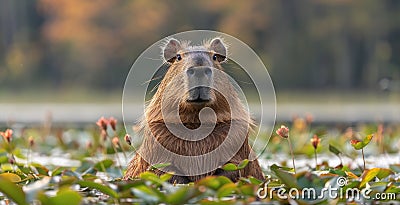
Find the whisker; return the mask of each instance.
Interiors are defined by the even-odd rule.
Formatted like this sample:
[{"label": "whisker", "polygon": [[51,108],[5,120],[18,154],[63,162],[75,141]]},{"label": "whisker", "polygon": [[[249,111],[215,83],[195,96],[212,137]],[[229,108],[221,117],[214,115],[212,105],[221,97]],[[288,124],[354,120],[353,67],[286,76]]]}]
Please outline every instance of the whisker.
[{"label": "whisker", "polygon": [[161,79],[165,76],[163,75],[161,76],[159,76],[146,81],[141,84],[144,85],[147,83],[151,83],[153,81]]},{"label": "whisker", "polygon": [[157,58],[159,59],[148,57],[144,57],[145,59],[152,60],[156,61],[163,60],[162,58]]},{"label": "whisker", "polygon": [[152,90],[151,89],[150,93],[153,93],[159,86],[161,82],[162,81],[158,82],[156,86],[154,86]]}]

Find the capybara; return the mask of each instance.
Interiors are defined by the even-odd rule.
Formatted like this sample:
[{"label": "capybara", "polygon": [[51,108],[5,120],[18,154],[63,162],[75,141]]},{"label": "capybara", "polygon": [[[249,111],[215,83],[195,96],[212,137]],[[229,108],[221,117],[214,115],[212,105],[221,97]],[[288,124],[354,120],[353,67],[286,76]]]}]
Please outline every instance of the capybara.
[{"label": "capybara", "polygon": [[156,92],[147,106],[143,117],[137,128],[143,137],[143,141],[136,154],[129,164],[124,179],[126,180],[134,178],[146,171],[153,165],[161,163],[170,163],[169,166],[153,170],[158,176],[168,171],[174,173],[169,182],[176,183],[186,183],[193,182],[210,175],[223,175],[236,182],[240,177],[252,176],[259,179],[265,179],[257,159],[253,160],[243,169],[234,171],[227,171],[221,168],[226,163],[238,164],[248,158],[256,158],[248,142],[248,135],[254,125],[247,109],[243,105],[235,88],[229,77],[225,74],[221,65],[227,61],[227,48],[222,38],[216,38],[204,42],[200,45],[193,45],[189,42],[181,42],[172,38],[167,40],[162,48],[162,56],[169,67]]}]

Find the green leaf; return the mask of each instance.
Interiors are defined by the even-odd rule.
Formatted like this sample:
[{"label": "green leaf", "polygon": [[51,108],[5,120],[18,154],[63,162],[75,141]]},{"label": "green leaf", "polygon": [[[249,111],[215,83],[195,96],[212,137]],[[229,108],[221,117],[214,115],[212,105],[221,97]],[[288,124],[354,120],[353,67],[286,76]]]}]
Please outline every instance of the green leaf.
[{"label": "green leaf", "polygon": [[340,156],[338,155],[342,153],[337,149],[337,148],[330,144],[329,145],[329,151],[335,154],[335,155]]},{"label": "green leaf", "polygon": [[92,189],[96,189],[101,192],[110,196],[111,197],[115,198],[119,198],[118,194],[113,190],[109,187],[101,184],[90,181],[79,181],[76,183],[84,187],[88,187]]},{"label": "green leaf", "polygon": [[151,171],[167,167],[171,165],[171,163],[160,163],[158,164],[153,165],[148,169]]},{"label": "green leaf", "polygon": [[392,174],[394,174],[394,172],[389,169],[383,168],[373,168],[369,170],[366,170],[361,177],[362,181],[361,179],[360,188],[361,188],[367,183],[376,177],[379,179],[382,179]]},{"label": "green leaf", "polygon": [[218,190],[222,185],[233,183],[230,179],[224,176],[219,176],[217,177],[213,176],[209,176],[207,177],[202,179],[198,182],[195,184],[198,186],[202,186],[202,185],[214,190]]},{"label": "green leaf", "polygon": [[76,172],[69,169],[64,169],[62,173],[63,173],[63,176],[71,176],[76,178],[80,180],[82,180],[82,178],[80,174]]},{"label": "green leaf", "polygon": [[238,170],[238,168],[235,164],[231,163],[228,163],[222,166],[222,168],[223,170],[228,171],[234,171]]},{"label": "green leaf", "polygon": [[12,151],[12,154],[17,157],[22,159],[26,159],[26,157],[21,151],[21,149],[17,149],[19,148],[15,149]]},{"label": "green leaf", "polygon": [[359,150],[363,148],[367,145],[369,144],[373,137],[373,135],[367,135],[369,136],[365,137],[363,141],[354,142],[354,144],[351,140],[351,145],[357,150]]},{"label": "green leaf", "polygon": [[38,195],[37,199],[44,205],[55,205],[53,204],[62,205],[79,205],[82,199],[82,196],[78,193],[68,188],[63,188],[58,191],[56,196],[52,197],[50,197],[46,196],[43,192],[38,193]]},{"label": "green leaf", "polygon": [[61,167],[59,167],[55,168],[51,173],[51,176],[54,176],[61,175],[65,168]]},{"label": "green leaf", "polygon": [[329,173],[336,174],[340,176],[347,176],[345,171],[341,170],[337,170],[331,169],[330,168]]},{"label": "green leaf", "polygon": [[400,173],[400,164],[391,164],[393,165],[389,165],[390,169],[392,169],[394,172],[399,173]]},{"label": "green leaf", "polygon": [[251,184],[258,185],[260,185],[264,182],[254,177],[251,176],[248,178]]},{"label": "green leaf", "polygon": [[371,141],[373,137],[373,135],[369,135],[365,138],[364,138],[363,142],[364,146],[368,145]]},{"label": "green leaf", "polygon": [[[73,176],[68,176],[64,175],[63,177],[62,175],[62,179],[58,184],[59,187],[67,186],[69,187],[74,184],[78,181],[81,180],[81,181],[84,179],[79,179]],[[86,181],[88,181],[87,179]]]},{"label": "green leaf", "polygon": [[51,198],[46,195],[45,194],[43,191],[40,191],[37,195],[36,199],[40,201],[40,204],[45,205],[51,205],[50,199]]},{"label": "green leaf", "polygon": [[377,178],[381,180],[381,179],[385,178],[390,175],[394,174],[395,173],[391,170],[386,168],[380,168],[380,170],[378,174],[377,173]]},{"label": "green leaf", "polygon": [[10,171],[10,172],[14,171],[14,166],[8,163],[4,163],[6,164],[0,164],[0,170],[2,170],[4,172]]},{"label": "green leaf", "polygon": [[164,184],[164,181],[160,179],[157,175],[152,172],[148,171],[141,173],[139,177],[142,179],[152,182],[153,184],[162,185],[163,182]]},{"label": "green leaf", "polygon": [[204,178],[199,181],[198,181],[197,185],[200,186],[202,185],[214,190],[218,190],[218,189],[221,185],[219,181],[218,182],[217,177],[213,176],[209,176]]},{"label": "green leaf", "polygon": [[0,164],[7,163],[8,161],[8,157],[6,156],[0,156]]},{"label": "green leaf", "polygon": [[237,167],[239,170],[243,169],[248,165],[249,161],[248,159],[244,159]]},{"label": "green leaf", "polygon": [[[202,199],[199,203],[199,204],[204,205],[233,205],[235,204],[234,201],[230,200],[221,200],[219,201],[211,199]],[[241,203],[236,203],[239,204]]]},{"label": "green leaf", "polygon": [[274,164],[270,167],[270,168],[283,183],[287,186],[293,188],[299,188],[299,187],[296,181],[297,181],[295,177],[292,173],[285,170]]},{"label": "green leaf", "polygon": [[360,184],[359,187],[360,188],[364,187],[366,184],[367,183],[376,177],[380,171],[380,168],[372,168],[374,169],[366,170],[361,177],[361,179],[362,179]]},{"label": "green leaf", "polygon": [[350,188],[354,188],[359,187],[360,183],[359,181],[350,181],[342,188],[345,190]]},{"label": "green leaf", "polygon": [[136,197],[140,198],[149,203],[155,204],[156,203],[159,201],[164,201],[166,197],[164,197],[166,196],[157,189],[159,188],[154,188],[144,185],[140,185],[142,186],[139,186],[132,188],[132,191]]},{"label": "green leaf", "polygon": [[237,189],[235,184],[233,183],[230,183],[226,184],[219,188],[216,194],[218,198],[226,197],[232,195]]},{"label": "green leaf", "polygon": [[[298,172],[295,176],[297,180],[296,181],[297,185],[303,188],[306,187],[312,187],[317,189],[321,188],[322,189],[324,187],[325,183],[325,181],[321,179],[321,177],[314,173],[306,172],[308,171],[304,171],[302,172]],[[334,176],[330,177],[331,178]]]},{"label": "green leaf", "polygon": [[386,189],[385,193],[396,193],[396,194],[400,193],[400,187],[397,187],[393,185],[391,186],[390,187]]},{"label": "green leaf", "polygon": [[49,170],[47,168],[40,164],[34,163],[30,165],[32,166],[30,167],[32,171],[35,169],[36,169],[36,171],[40,174],[45,176],[49,176]]},{"label": "green leaf", "polygon": [[167,199],[168,204],[174,204],[178,205],[183,204],[187,204],[188,200],[192,198],[197,195],[198,195],[198,191],[194,190],[193,187],[188,186],[184,186],[180,188],[173,193],[167,195]]},{"label": "green leaf", "polygon": [[134,180],[130,180],[117,182],[116,184],[118,187],[118,192],[122,192],[128,190],[132,189],[131,188],[140,186],[145,185],[145,181],[140,179],[136,179]]},{"label": "green leaf", "polygon": [[372,191],[381,193],[385,192],[386,189],[388,184],[390,183],[388,182],[378,182],[374,183],[369,187]]},{"label": "green leaf", "polygon": [[168,181],[173,175],[172,173],[166,173],[160,176],[160,180],[164,182]]},{"label": "green leaf", "polygon": [[359,150],[363,148],[364,146],[362,141],[359,141],[355,143],[351,143],[351,145],[352,145],[354,149]]},{"label": "green leaf", "polygon": [[0,177],[0,192],[1,192],[6,196],[17,204],[22,205],[28,205],[25,194],[22,189],[22,188],[15,184],[9,180],[3,177]]},{"label": "green leaf", "polygon": [[230,179],[224,176],[219,176],[215,179],[222,185],[233,183]]},{"label": "green leaf", "polygon": [[21,181],[21,177],[15,174],[11,173],[2,173],[1,175],[0,173],[0,177],[2,177],[14,183]]},{"label": "green leaf", "polygon": [[277,166],[279,165],[274,164],[273,165],[272,164],[270,168],[273,169],[278,169],[286,171],[293,171],[293,168],[287,167]]},{"label": "green leaf", "polygon": [[106,172],[106,170],[103,170],[108,168],[112,166],[110,165],[113,165],[113,160],[109,159],[104,159],[106,160],[103,160],[99,162],[94,165],[94,168],[99,171],[102,171]]},{"label": "green leaf", "polygon": [[254,188],[255,186],[251,184],[245,184],[247,185],[243,185],[239,187],[240,192],[242,195],[249,196],[254,196],[255,193]]},{"label": "green leaf", "polygon": [[56,196],[52,197],[50,197],[48,201],[50,203],[48,204],[66,205],[79,205],[81,201],[82,197],[81,195],[74,191],[69,189],[62,189],[58,191]]},{"label": "green leaf", "polygon": [[253,177],[254,176],[250,176],[247,178],[242,177],[241,176],[240,181],[250,184],[255,185],[260,185],[264,182],[258,179]]},{"label": "green leaf", "polygon": [[81,173],[89,173],[87,172],[95,173],[95,170],[93,170],[94,166],[92,161],[87,160],[83,160],[82,162],[81,160],[81,166],[76,169],[75,171]]}]

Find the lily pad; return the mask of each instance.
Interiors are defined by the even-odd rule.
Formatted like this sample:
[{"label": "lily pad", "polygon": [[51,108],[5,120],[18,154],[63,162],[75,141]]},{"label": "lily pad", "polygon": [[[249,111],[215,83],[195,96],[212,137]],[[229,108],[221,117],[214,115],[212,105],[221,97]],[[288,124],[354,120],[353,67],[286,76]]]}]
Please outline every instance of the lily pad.
[{"label": "lily pad", "polygon": [[110,196],[111,197],[115,198],[119,198],[118,194],[113,190],[109,187],[95,182],[89,181],[79,181],[76,183],[84,187],[88,187],[94,189],[96,189],[101,192]]},{"label": "lily pad", "polygon": [[0,177],[4,177],[3,178],[15,183],[16,182],[17,182],[21,181],[21,177],[18,175],[11,173],[2,173],[1,175],[0,173]]},{"label": "lily pad", "polygon": [[21,205],[25,205],[29,204],[27,203],[25,194],[22,189],[22,188],[15,184],[11,181],[6,178],[2,177],[0,177],[0,192],[1,192],[10,199],[16,203]]}]

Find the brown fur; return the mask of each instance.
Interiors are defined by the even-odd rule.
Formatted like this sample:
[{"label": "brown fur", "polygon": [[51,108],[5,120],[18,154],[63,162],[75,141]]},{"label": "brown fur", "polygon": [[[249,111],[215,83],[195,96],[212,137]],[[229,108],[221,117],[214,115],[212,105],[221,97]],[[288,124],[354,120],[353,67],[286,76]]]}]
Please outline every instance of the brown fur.
[{"label": "brown fur", "polygon": [[[186,93],[181,91],[186,89],[185,85],[187,85],[184,78],[176,78],[190,66],[196,66],[196,63],[191,60],[194,55],[198,55],[205,59],[211,59],[215,51],[210,48],[210,42],[198,47],[192,47],[187,43],[179,47],[178,53],[181,54],[183,60],[172,62],[164,78],[160,84],[158,89],[146,109],[144,118],[140,124],[140,130],[144,137],[143,142],[136,155],[129,164],[124,179],[130,179],[138,176],[150,167],[149,163],[144,160],[143,155],[156,162],[162,163],[169,162],[178,169],[191,167],[202,166],[202,163],[215,163],[216,166],[221,164],[218,158],[207,159],[203,162],[195,161],[191,164],[180,164],[180,161],[169,158],[167,154],[161,154],[166,151],[161,149],[160,145],[174,153],[185,156],[196,156],[209,153],[219,147],[225,139],[229,145],[240,147],[238,152],[228,162],[238,164],[243,160],[248,158],[252,151],[248,143],[248,134],[253,124],[248,112],[241,103],[237,93],[227,78],[217,74],[213,82],[215,87],[223,92],[212,91],[212,101],[202,106],[195,106],[185,101]],[[216,117],[216,124],[210,135],[198,141],[190,141],[184,140],[173,135],[166,126],[167,123],[172,124],[179,123],[172,120],[166,120],[165,113],[162,112],[162,103],[167,110],[171,107],[179,105],[179,119],[188,129],[195,129],[201,126],[199,115],[200,110],[204,107],[208,107],[214,110]],[[185,183],[196,181],[206,176],[213,175],[224,175],[235,181],[241,176],[251,176],[261,179],[265,179],[257,160],[250,162],[246,168],[240,171],[225,171],[221,169],[217,169],[205,174],[194,176],[179,176],[179,172],[171,180],[172,182]],[[211,116],[202,120],[203,126],[212,125],[214,120]],[[219,62],[210,60],[211,66],[222,71],[223,69]],[[200,49],[202,52],[193,55],[191,51],[195,51]],[[227,134],[231,128],[232,137],[226,138]],[[155,173],[160,175],[165,172],[156,169]],[[229,93],[224,98],[223,93]],[[244,142],[241,146],[237,143]],[[234,115],[234,119],[230,118]]]}]

